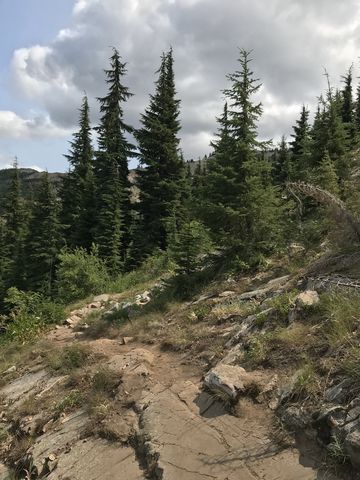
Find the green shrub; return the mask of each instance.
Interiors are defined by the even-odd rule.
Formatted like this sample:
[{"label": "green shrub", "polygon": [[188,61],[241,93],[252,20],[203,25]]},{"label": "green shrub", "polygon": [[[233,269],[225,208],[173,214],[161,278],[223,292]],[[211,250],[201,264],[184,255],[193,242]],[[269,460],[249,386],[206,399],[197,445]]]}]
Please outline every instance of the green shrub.
[{"label": "green shrub", "polygon": [[48,324],[57,323],[63,320],[65,316],[64,309],[62,305],[55,303],[41,294],[34,292],[25,292],[13,287],[7,291],[7,295],[5,299],[5,303],[9,311],[8,320],[6,327],[6,334],[13,340],[17,339],[22,342],[31,340],[36,337],[43,328]]},{"label": "green shrub", "polygon": [[76,300],[81,299],[93,294],[97,294],[103,292],[106,288],[109,282],[109,276],[104,262],[98,258],[95,246],[90,253],[80,247],[71,252],[67,251],[62,251],[59,256],[59,266],[57,270],[57,290],[59,298],[64,302],[69,303]]},{"label": "green shrub", "polygon": [[47,358],[49,366],[54,370],[64,373],[68,373],[74,370],[83,366],[88,362],[91,355],[91,350],[87,347],[83,345],[74,345],[66,347],[62,350],[50,351],[48,354]]},{"label": "green shrub", "polygon": [[120,293],[136,286],[156,279],[163,275],[173,271],[174,266],[171,260],[167,254],[163,252],[158,252],[150,257],[137,269],[127,273],[120,275],[111,281],[110,281],[108,289],[111,292]]},{"label": "green shrub", "polygon": [[75,408],[81,406],[82,403],[84,399],[83,395],[80,391],[76,390],[73,390],[56,404],[55,409],[56,414],[58,415],[64,412],[73,410]]}]

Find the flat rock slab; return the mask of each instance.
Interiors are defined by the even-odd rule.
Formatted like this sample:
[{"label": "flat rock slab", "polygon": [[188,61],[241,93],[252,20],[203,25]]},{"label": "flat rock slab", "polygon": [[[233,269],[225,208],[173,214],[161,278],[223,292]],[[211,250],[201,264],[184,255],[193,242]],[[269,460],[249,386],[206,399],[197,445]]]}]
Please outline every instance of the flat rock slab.
[{"label": "flat rock slab", "polygon": [[0,480],[9,480],[10,476],[10,473],[6,466],[4,464],[0,463]]},{"label": "flat rock slab", "polygon": [[117,479],[130,480],[143,480],[145,477],[140,469],[136,460],[134,451],[129,447],[124,447],[117,443],[111,443],[102,439],[89,438],[85,441],[79,441],[73,449],[68,453],[61,456],[54,471],[47,478],[50,480],[63,480],[67,479],[76,480],[113,480]]},{"label": "flat rock slab", "polygon": [[51,379],[51,376],[46,370],[42,369],[35,372],[31,372],[24,375],[7,385],[0,390],[0,395],[4,397],[7,401],[14,402],[19,399],[23,399],[33,393],[36,393],[47,387],[46,386],[47,382]]},{"label": "flat rock slab", "polygon": [[165,480],[201,480],[205,479],[228,480],[315,480],[316,475],[312,469],[305,468],[299,464],[299,456],[291,450],[279,451],[279,447],[272,442],[269,436],[270,427],[268,415],[261,407],[253,405],[239,418],[228,415],[222,406],[206,393],[200,391],[197,386],[188,381],[176,384],[169,388],[157,385],[138,402],[139,409],[143,408],[141,416],[141,436],[146,439],[146,449],[150,458],[157,458],[158,472]]}]

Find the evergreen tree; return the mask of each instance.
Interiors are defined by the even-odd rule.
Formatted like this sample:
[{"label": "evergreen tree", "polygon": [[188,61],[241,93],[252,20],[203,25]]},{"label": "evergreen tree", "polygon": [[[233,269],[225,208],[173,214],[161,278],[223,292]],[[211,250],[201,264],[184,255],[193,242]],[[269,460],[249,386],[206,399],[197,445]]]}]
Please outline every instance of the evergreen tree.
[{"label": "evergreen tree", "polygon": [[71,247],[81,247],[89,250],[93,242],[93,227],[95,210],[93,150],[91,142],[91,131],[89,115],[89,107],[87,98],[85,95],[80,112],[79,131],[74,134],[70,152],[66,156],[70,164],[70,170],[63,182],[61,193],[62,201],[62,206],[61,219],[64,226],[64,233],[67,244]]},{"label": "evergreen tree", "polygon": [[[354,107],[352,93],[352,66],[347,70],[347,74],[342,77],[344,85],[342,92],[342,96],[341,113],[342,121],[347,125],[349,130],[353,126],[354,116]],[[351,131],[348,132],[351,134]]]},{"label": "evergreen tree", "polygon": [[48,173],[46,171],[42,177],[40,185],[35,195],[35,200],[32,209],[26,248],[27,283],[27,287],[32,290],[38,291],[40,290],[47,294],[51,294],[53,283],[57,256],[61,247],[61,225],[59,219],[59,215],[60,205],[54,188],[49,179]]},{"label": "evergreen tree", "polygon": [[309,173],[309,169],[312,167],[311,162],[311,153],[310,149],[311,143],[309,116],[309,110],[303,105],[301,111],[299,120],[295,121],[297,125],[293,126],[294,133],[291,135],[294,141],[290,142],[293,159],[294,171],[294,179],[299,180],[307,180]]},{"label": "evergreen tree", "polygon": [[326,151],[322,160],[317,170],[316,183],[324,189],[333,194],[339,195],[339,182],[334,163],[331,159],[329,155],[328,151]]},{"label": "evergreen tree", "polygon": [[122,84],[122,78],[126,72],[126,65],[122,63],[118,52],[115,48],[110,60],[111,68],[105,71],[108,88],[108,93],[105,97],[99,98],[101,115],[100,124],[96,129],[98,133],[98,143],[99,149],[96,153],[95,169],[96,199],[96,225],[94,239],[99,248],[99,256],[106,261],[112,274],[118,272],[121,268],[125,258],[127,248],[130,243],[129,235],[131,218],[130,191],[128,161],[129,157],[134,156],[134,147],[127,141],[126,134],[132,132],[132,128],[125,123],[123,117],[123,104],[131,95],[127,87]]},{"label": "evergreen tree", "polygon": [[294,175],[292,159],[290,153],[286,140],[285,136],[282,136],[278,151],[276,152],[273,171],[273,177],[275,185],[283,185],[288,181],[292,180]]},{"label": "evergreen tree", "polygon": [[4,218],[5,224],[3,233],[5,246],[4,247],[6,258],[4,265],[4,275],[5,283],[7,288],[13,286],[20,288],[25,288],[26,284],[25,271],[24,265],[25,259],[25,240],[27,235],[28,223],[28,208],[25,200],[21,195],[20,179],[17,161],[16,159],[13,166],[13,177],[5,199],[4,210]]},{"label": "evergreen tree", "polygon": [[180,129],[179,114],[179,106],[180,102],[176,97],[176,93],[173,66],[173,53],[171,49],[167,54],[162,54],[158,78],[155,84],[155,93],[150,96],[150,103],[141,118],[142,127],[137,131],[136,136],[139,142],[140,160],[137,182],[140,191],[138,235],[143,239],[138,242],[139,249],[137,254],[140,260],[158,248],[165,250],[168,246],[171,238],[181,222],[181,199],[184,192],[184,182],[186,177],[185,166],[178,148],[179,142],[178,133]]},{"label": "evergreen tree", "polygon": [[[206,222],[223,245],[234,249],[244,257],[249,256],[254,258],[272,249],[277,241],[278,225],[278,201],[276,191],[271,182],[271,164],[261,153],[269,143],[259,142],[257,134],[257,124],[262,112],[261,104],[254,103],[253,98],[261,86],[250,68],[250,54],[244,50],[240,50],[240,70],[227,76],[232,86],[224,92],[230,103],[230,110],[224,109],[224,114],[220,121],[220,139],[216,144],[213,160],[208,162],[207,187],[208,201],[205,205]],[[226,142],[228,147],[224,153],[220,147]]]},{"label": "evergreen tree", "polygon": [[211,247],[211,243],[209,234],[204,226],[201,222],[187,218],[183,224],[178,234],[177,240],[172,246],[171,250],[173,258],[178,266],[177,271],[179,273],[189,275],[198,270],[202,263],[202,256],[210,251]]}]

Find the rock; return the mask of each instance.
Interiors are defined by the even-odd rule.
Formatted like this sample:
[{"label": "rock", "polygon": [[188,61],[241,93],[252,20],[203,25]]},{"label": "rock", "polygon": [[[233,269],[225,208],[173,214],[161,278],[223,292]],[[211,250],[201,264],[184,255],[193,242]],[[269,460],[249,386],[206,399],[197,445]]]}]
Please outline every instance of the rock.
[{"label": "rock", "polygon": [[309,417],[307,413],[300,407],[290,406],[286,408],[283,411],[280,416],[281,420],[291,431],[295,432],[300,431],[305,429],[309,422]]},{"label": "rock", "polygon": [[145,305],[150,302],[151,298],[150,297],[150,293],[149,291],[145,291],[144,293],[136,295],[135,299],[135,303],[138,305]]},{"label": "rock", "polygon": [[221,293],[218,296],[218,297],[223,298],[229,297],[230,296],[235,295],[235,292],[233,291],[225,291]]},{"label": "rock", "polygon": [[239,363],[239,362],[242,358],[244,354],[244,350],[240,344],[238,344],[233,347],[227,354],[219,363],[221,364],[230,365],[234,365]]},{"label": "rock", "polygon": [[344,445],[346,453],[349,455],[351,463],[354,468],[360,468],[360,431],[358,430],[348,434],[345,439]]},{"label": "rock", "polygon": [[257,326],[257,322],[260,317],[266,317],[270,315],[274,310],[274,308],[268,308],[257,314],[251,315],[241,320],[240,326],[234,336],[230,338],[226,344],[227,348],[237,344],[253,330]]},{"label": "rock", "polygon": [[102,305],[102,302],[98,301],[97,302],[93,302],[88,305],[89,308],[92,309],[100,309]]},{"label": "rock", "polygon": [[291,243],[288,248],[288,251],[290,256],[294,256],[304,252],[305,251],[305,247],[303,245],[296,243]]},{"label": "rock", "polygon": [[154,355],[149,351],[144,349],[138,348],[139,349],[134,349],[129,352],[125,354],[115,355],[107,362],[107,366],[112,370],[122,375],[125,370],[129,369],[133,369],[142,364],[152,365],[155,359]]},{"label": "rock", "polygon": [[260,372],[246,372],[245,369],[239,366],[235,366],[223,364],[219,364],[209,371],[204,378],[204,385],[211,390],[221,391],[227,395],[231,400],[236,400],[241,393],[245,393],[249,388],[256,390],[260,393],[268,382],[268,379]]},{"label": "rock", "polygon": [[239,295],[238,299],[242,301],[245,301],[257,298],[264,297],[265,297],[266,293],[266,290],[264,289],[257,289],[259,290],[255,290],[248,292],[246,292],[240,295]]},{"label": "rock", "polygon": [[9,480],[11,477],[10,471],[8,469],[4,464],[0,462],[0,480]]},{"label": "rock", "polygon": [[134,340],[134,337],[123,337],[120,342],[122,345],[126,345]]},{"label": "rock", "polygon": [[346,379],[344,380],[338,384],[333,386],[325,391],[325,393],[324,397],[327,402],[336,403],[341,403],[345,400],[348,393],[348,387],[350,386],[351,382],[350,380]]},{"label": "rock", "polygon": [[103,295],[98,295],[93,298],[93,302],[98,302],[105,303],[109,301],[110,297],[108,294],[101,294]]},{"label": "rock", "polygon": [[8,369],[3,372],[3,374],[7,374],[11,373],[16,372],[17,368],[15,365],[8,368]]},{"label": "rock", "polygon": [[313,307],[311,306],[317,305],[320,301],[320,299],[318,293],[314,290],[307,290],[303,292],[302,292],[296,297],[295,301],[295,305],[300,308]]}]

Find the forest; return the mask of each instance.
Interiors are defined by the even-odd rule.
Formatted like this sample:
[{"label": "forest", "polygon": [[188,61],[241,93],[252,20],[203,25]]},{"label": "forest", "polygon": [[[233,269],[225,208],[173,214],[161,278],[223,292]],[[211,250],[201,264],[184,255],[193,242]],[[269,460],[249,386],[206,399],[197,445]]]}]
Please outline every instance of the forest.
[{"label": "forest", "polygon": [[[318,109],[311,113],[305,105],[301,107],[290,139],[283,136],[279,146],[259,138],[258,124],[264,109],[257,100],[261,94],[261,84],[253,70],[257,70],[251,52],[239,49],[238,69],[224,78],[225,105],[217,120],[218,129],[209,154],[192,169],[190,162],[185,162],[180,146],[181,132],[180,117],[181,99],[177,97],[173,49],[162,54],[154,89],[140,120],[141,127],[136,129],[126,123],[126,102],[132,94],[126,83],[126,66],[117,50],[113,49],[109,67],[105,70],[106,96],[99,98],[100,122],[92,128],[88,100],[84,96],[79,112],[79,126],[71,141],[68,153],[69,170],[58,190],[50,181],[47,172],[43,174],[40,187],[27,198],[22,197],[18,167],[15,163],[11,184],[3,199],[3,211],[0,221],[0,295],[3,314],[14,305],[35,301],[48,305],[53,316],[56,306],[102,291],[143,266],[150,262],[173,262],[179,287],[185,295],[211,271],[245,272],[262,266],[271,255],[288,251],[292,244],[297,242],[314,249],[325,241],[338,247],[352,248],[353,242],[332,219],[335,204],[354,220],[359,206],[358,155],[360,144],[360,84],[354,88],[352,66],[341,78],[341,88],[334,89],[327,74],[328,88],[318,98]],[[134,157],[138,162],[134,181],[129,180],[129,161]],[[7,317],[0,326],[5,334],[17,335]]]}]

